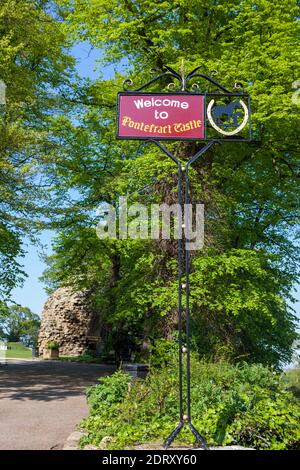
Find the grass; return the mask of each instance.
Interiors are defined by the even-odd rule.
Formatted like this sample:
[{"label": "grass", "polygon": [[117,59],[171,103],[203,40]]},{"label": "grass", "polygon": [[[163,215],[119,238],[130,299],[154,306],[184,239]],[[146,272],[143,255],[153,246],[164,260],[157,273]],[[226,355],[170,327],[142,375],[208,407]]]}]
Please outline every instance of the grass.
[{"label": "grass", "polygon": [[[200,362],[192,356],[192,372],[196,380],[192,380],[191,390],[194,424],[211,446],[222,445],[238,445],[265,450],[299,450],[299,423],[300,403],[291,393],[287,393],[286,389],[292,387],[299,376],[299,371],[291,372],[281,378],[274,370],[259,364],[244,364],[210,363]],[[134,380],[119,371],[103,379],[95,386],[88,389],[88,401],[90,408],[90,416],[81,423],[82,428],[87,434],[81,440],[81,445],[90,444],[98,447],[107,436],[111,438],[107,445],[107,449],[121,449],[145,445],[152,447],[155,441],[168,436],[178,417],[178,375],[176,358],[167,365],[152,369],[145,380]],[[181,431],[180,444],[193,444],[193,436],[186,427]]]},{"label": "grass", "polygon": [[7,344],[8,348],[6,352],[6,357],[9,358],[32,358],[32,350],[29,348],[25,347],[22,343],[17,343],[11,342]]},{"label": "grass", "polygon": [[102,364],[103,362],[102,358],[85,353],[79,356],[59,356],[59,360],[65,362],[72,362],[91,363],[97,363]]}]

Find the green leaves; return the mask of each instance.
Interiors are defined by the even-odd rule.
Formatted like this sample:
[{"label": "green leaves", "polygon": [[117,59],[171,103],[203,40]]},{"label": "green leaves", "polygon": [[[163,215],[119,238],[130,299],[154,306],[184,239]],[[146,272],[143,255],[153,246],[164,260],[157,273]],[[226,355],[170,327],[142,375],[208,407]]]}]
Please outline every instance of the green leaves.
[{"label": "green leaves", "polygon": [[[233,350],[229,352],[229,357],[234,360],[244,356],[251,361],[272,364],[290,360],[291,353],[290,348],[293,341],[298,336],[295,332],[296,318],[283,298],[292,286],[294,279],[292,275],[288,276],[280,272],[274,259],[262,251],[240,250],[230,250],[225,253],[199,257],[194,260],[194,271],[191,275],[191,298],[195,335],[200,346],[203,334],[205,338],[205,345],[201,350],[217,357],[224,354],[223,345],[218,352],[220,346],[219,342],[233,345]],[[214,330],[209,326],[214,322]]]},{"label": "green leaves", "polygon": [[[192,360],[192,381],[191,396],[193,423],[210,445],[241,445],[258,449],[299,449],[299,401],[283,388],[279,376],[271,369],[258,365],[242,364],[238,366],[233,366],[226,363],[214,364]],[[88,393],[88,400],[91,406],[91,415],[81,423],[88,436],[83,439],[82,444],[90,443],[98,446],[105,436],[111,436],[107,443],[108,448],[119,449],[146,443],[161,443],[169,435],[178,419],[178,373],[176,361],[170,356],[168,366],[161,366],[156,369],[152,368],[145,380],[135,380],[129,384],[129,376],[119,371],[108,378],[102,379],[100,384],[90,389]],[[177,439],[177,443],[191,446],[194,442],[194,438],[187,427],[184,427]]]},{"label": "green leaves", "polygon": [[17,258],[23,255],[21,240],[25,235],[33,240],[37,230],[45,226],[53,212],[54,199],[57,204],[57,195],[50,195],[51,183],[46,173],[46,169],[49,162],[50,143],[48,134],[49,124],[49,115],[57,109],[58,102],[49,94],[68,86],[70,70],[74,61],[65,51],[66,39],[59,21],[54,20],[46,11],[48,2],[38,3],[27,0],[3,0],[0,7],[0,76],[7,86],[7,97],[6,104],[0,107],[0,256],[1,263],[0,290],[0,299],[7,298],[15,285],[21,285],[24,274]]},{"label": "green leaves", "polygon": [[[298,109],[292,99],[292,84],[298,77],[299,51],[295,46],[299,29],[299,9],[296,0],[286,0],[282,2],[239,0],[230,1],[174,0],[162,1],[142,0],[138,2],[90,0],[82,1],[59,0],[69,38],[75,41],[85,40],[101,50],[102,64],[118,68],[114,78],[74,83],[70,100],[73,104],[72,114],[52,118],[53,158],[47,167],[61,196],[64,192],[67,202],[72,191],[80,193],[80,203],[56,223],[62,229],[46,276],[53,285],[74,281],[79,286],[94,287],[94,300],[114,334],[130,332],[130,347],[139,350],[142,338],[171,337],[177,325],[177,286],[176,243],[157,241],[149,243],[138,240],[107,240],[100,243],[92,233],[96,220],[93,209],[106,203],[117,205],[118,195],[127,195],[131,202],[176,202],[176,166],[156,149],[136,142],[115,140],[115,94],[122,89],[122,80],[130,75],[135,87],[152,77],[150,70],[154,66],[159,74],[165,64],[179,70],[184,57],[186,73],[201,64],[203,74],[217,69],[216,80],[233,91],[235,81],[241,81],[251,96],[254,145],[227,142],[206,153],[191,170],[191,201],[205,204],[205,248],[192,255],[191,295],[194,347],[204,356],[278,364],[289,359],[295,332],[295,319],[287,302],[292,300],[291,289],[297,278],[299,249],[295,243],[299,201],[299,185],[297,180],[299,148],[297,130],[300,125]],[[200,143],[187,144],[172,142],[168,146],[184,162],[201,147]],[[214,90],[209,83],[197,77],[200,90]],[[164,91],[168,84],[165,80],[155,90]]]},{"label": "green leaves", "polygon": [[36,346],[40,324],[40,320],[39,316],[31,312],[29,308],[18,305],[11,305],[9,306],[0,302],[0,335],[9,342],[18,342],[22,341],[27,346]]}]

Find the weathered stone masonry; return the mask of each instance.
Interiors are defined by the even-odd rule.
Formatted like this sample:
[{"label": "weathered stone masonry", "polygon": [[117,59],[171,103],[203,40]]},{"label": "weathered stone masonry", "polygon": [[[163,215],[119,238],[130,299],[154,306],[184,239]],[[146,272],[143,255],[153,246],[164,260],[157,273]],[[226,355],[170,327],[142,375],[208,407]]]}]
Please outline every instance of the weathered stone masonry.
[{"label": "weathered stone masonry", "polygon": [[46,349],[49,341],[54,341],[58,343],[60,355],[77,356],[87,350],[93,341],[98,337],[100,341],[101,324],[101,320],[98,314],[94,312],[88,303],[88,291],[74,292],[69,288],[64,287],[57,290],[50,296],[44,306],[38,343],[39,347],[39,355],[43,354],[43,350]]}]

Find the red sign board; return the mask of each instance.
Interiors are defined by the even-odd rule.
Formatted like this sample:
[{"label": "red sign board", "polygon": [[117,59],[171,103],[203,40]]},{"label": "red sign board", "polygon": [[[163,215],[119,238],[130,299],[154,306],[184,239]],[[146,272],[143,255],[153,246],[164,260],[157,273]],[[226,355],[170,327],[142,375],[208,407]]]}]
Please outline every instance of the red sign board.
[{"label": "red sign board", "polygon": [[120,93],[118,96],[118,130],[117,137],[124,139],[146,139],[151,138],[155,139],[192,140],[204,138],[204,95],[170,94],[144,94]]}]

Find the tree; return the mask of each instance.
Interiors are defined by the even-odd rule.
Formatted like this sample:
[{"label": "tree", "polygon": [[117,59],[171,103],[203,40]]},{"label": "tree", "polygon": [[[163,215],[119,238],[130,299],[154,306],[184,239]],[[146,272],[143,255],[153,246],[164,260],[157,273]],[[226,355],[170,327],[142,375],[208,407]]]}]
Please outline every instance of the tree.
[{"label": "tree", "polygon": [[63,109],[62,103],[59,104],[53,93],[66,88],[69,83],[73,60],[67,53],[65,35],[59,18],[54,19],[49,10],[54,2],[29,0],[2,0],[0,7],[0,78],[6,85],[6,104],[0,104],[0,299],[8,298],[13,287],[21,283],[25,276],[20,259],[25,253],[22,245],[23,237],[27,236],[33,240],[37,230],[44,227],[51,213],[58,204],[58,199],[51,190],[51,183],[45,171],[52,154],[51,144],[48,137],[49,118],[53,113]]},{"label": "tree", "polygon": [[40,325],[40,320],[39,316],[35,314],[27,307],[23,307],[19,305],[10,305],[12,306],[2,308],[0,312],[0,334],[7,342],[23,342],[27,346],[35,346],[37,343],[38,333]]},{"label": "tree", "polygon": [[[295,46],[299,29],[299,9],[295,0],[286,0],[279,2],[242,0],[230,1],[218,0],[120,1],[106,2],[102,0],[84,1],[59,0],[71,36],[75,41],[86,40],[103,51],[103,65],[122,65],[126,56],[126,76],[130,74],[137,85],[147,80],[152,66],[161,72],[165,63],[178,70],[183,56],[188,71],[201,64],[205,73],[217,68],[220,83],[230,88],[236,80],[244,83],[252,98],[252,117],[256,145],[230,144],[216,147],[200,160],[191,173],[193,198],[206,206],[206,241],[204,249],[193,254],[192,292],[195,342],[201,354],[251,360],[277,364],[290,358],[293,342],[296,337],[295,326],[296,320],[287,302],[297,278],[297,256],[299,251],[295,243],[299,189],[297,171],[299,112],[292,98],[292,84],[298,77],[299,50]],[[129,194],[132,202],[142,196],[142,202],[175,202],[176,168],[153,147],[115,141],[115,92],[121,89],[122,75],[116,72],[114,80],[89,81],[72,96],[76,111],[76,121],[64,117],[57,120],[52,132],[65,145],[58,158],[58,168],[52,168],[54,178],[65,183],[66,188],[79,191],[82,198],[77,215],[67,217],[57,239],[55,254],[49,259],[50,267],[46,276],[53,286],[63,283],[94,286],[95,298],[114,331],[140,332],[139,343],[145,337],[170,336],[176,325],[176,265],[174,244],[131,241],[97,240],[94,230],[95,220],[93,209],[106,202],[116,204],[119,194]],[[169,146],[183,160],[198,150],[202,144],[173,143]],[[200,81],[202,89],[208,86]]]}]

